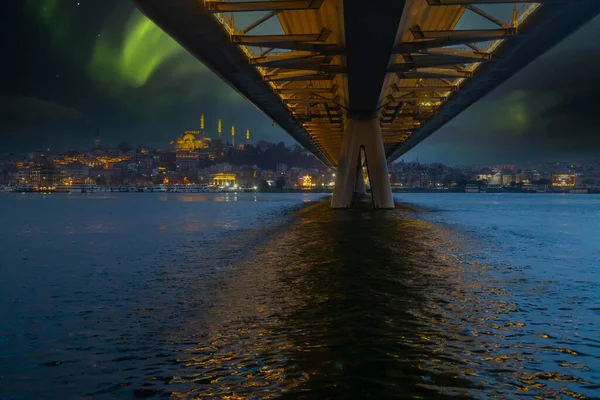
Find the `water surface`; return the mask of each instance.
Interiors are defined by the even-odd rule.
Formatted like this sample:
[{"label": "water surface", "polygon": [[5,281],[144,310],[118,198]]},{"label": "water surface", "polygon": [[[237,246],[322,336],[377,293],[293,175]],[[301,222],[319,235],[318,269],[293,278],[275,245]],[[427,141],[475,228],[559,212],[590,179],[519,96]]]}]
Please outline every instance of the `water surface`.
[{"label": "water surface", "polygon": [[0,399],[176,397],[189,398],[389,398],[494,398],[498,397],[593,398],[600,394],[600,255],[600,196],[401,194],[396,198],[406,204],[391,212],[332,211],[314,195],[128,194],[100,195],[1,195],[0,205],[5,212],[0,230]]}]

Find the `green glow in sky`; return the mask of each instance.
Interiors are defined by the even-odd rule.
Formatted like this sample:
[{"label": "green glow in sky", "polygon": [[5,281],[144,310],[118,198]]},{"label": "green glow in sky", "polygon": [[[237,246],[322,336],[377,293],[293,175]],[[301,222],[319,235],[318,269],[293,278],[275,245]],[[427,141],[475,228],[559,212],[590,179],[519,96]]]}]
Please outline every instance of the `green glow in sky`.
[{"label": "green glow in sky", "polygon": [[504,97],[494,102],[495,110],[493,114],[493,127],[501,131],[518,133],[525,130],[528,126],[530,122],[530,109],[529,105],[532,100],[527,92],[520,90],[514,90]]},{"label": "green glow in sky", "polygon": [[[185,50],[153,23],[135,10],[129,18],[122,37],[116,39],[112,33],[110,27],[106,27],[96,40],[89,66],[92,77],[97,81],[109,84],[114,87],[124,83],[128,86],[137,88],[145,85],[161,65],[168,61],[185,54]],[[115,46],[114,39],[120,41],[120,46]],[[196,68],[202,68],[198,62]]]},{"label": "green glow in sky", "polygon": [[41,0],[27,0],[27,8],[45,28],[55,47],[54,52],[74,66],[82,66],[82,71],[96,84],[98,92],[123,103],[125,107],[141,111],[165,107],[179,101],[197,102],[206,97],[229,103],[245,104],[245,100],[235,92],[224,85],[215,85],[214,80],[206,81],[210,74],[206,68],[156,25],[142,14],[129,2],[113,1],[103,5],[91,1]]},{"label": "green glow in sky", "polygon": [[48,29],[51,36],[55,42],[63,42],[68,39],[73,27],[70,21],[73,21],[76,10],[72,7],[64,7],[64,1],[58,0],[29,0],[27,3],[27,7],[35,14]]},{"label": "green glow in sky", "polygon": [[[132,6],[128,8],[121,4],[117,8],[111,7],[103,17],[99,16],[95,24],[82,26],[81,13],[89,10],[81,8],[74,3],[61,0],[29,0],[27,4],[29,9],[46,27],[53,41],[74,62],[85,64],[92,79],[110,92],[119,93],[129,88],[139,88],[146,85],[159,68],[168,62],[177,59],[177,63],[173,63],[167,77],[177,79],[205,71],[201,63],[189,56],[186,51],[152,22]],[[94,40],[90,47],[89,39]]]}]

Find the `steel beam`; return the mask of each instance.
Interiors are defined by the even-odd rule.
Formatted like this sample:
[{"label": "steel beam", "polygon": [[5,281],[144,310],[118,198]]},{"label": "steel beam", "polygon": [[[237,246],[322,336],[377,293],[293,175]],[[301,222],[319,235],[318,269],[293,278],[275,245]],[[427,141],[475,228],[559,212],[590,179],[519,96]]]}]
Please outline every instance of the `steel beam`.
[{"label": "steel beam", "polygon": [[452,85],[439,86],[425,87],[418,87],[400,86],[394,85],[391,89],[395,92],[415,92],[413,93],[422,92],[429,92],[433,93],[454,91],[457,90],[458,86]]},{"label": "steel beam", "polygon": [[411,126],[420,125],[421,123],[420,121],[416,121],[411,119],[397,119],[397,120],[393,122],[393,126]]},{"label": "steel beam", "polygon": [[418,27],[411,30],[416,41],[399,43],[392,52],[397,53],[418,52],[423,50],[458,45],[482,42],[507,38],[514,37],[517,33],[515,28],[494,29],[486,30],[479,30],[423,31]]},{"label": "steel beam", "polygon": [[438,96],[434,97],[425,97],[413,96],[399,97],[395,97],[391,96],[393,100],[393,101],[400,102],[416,102],[420,101],[424,102],[431,101],[435,102],[442,101],[446,99],[446,97],[442,97]]},{"label": "steel beam", "polygon": [[[316,33],[281,35],[243,35],[235,34],[231,35],[231,42],[252,46],[261,47],[276,47],[277,43],[296,42],[325,42],[331,33],[330,29],[322,28],[321,32]],[[224,4],[237,4],[235,3],[221,3]]]},{"label": "steel beam", "polygon": [[[345,50],[333,44],[329,44],[291,41],[285,42],[264,42],[251,44],[255,47],[268,47],[274,49],[304,51],[313,52],[325,55],[344,55]],[[244,43],[235,43],[239,45]]]},{"label": "steel beam", "polygon": [[318,98],[297,98],[295,99],[283,99],[283,103],[286,104],[294,104],[311,103],[309,104],[318,103],[327,103],[331,102],[335,104],[338,99],[336,98],[332,99]]},{"label": "steel beam", "polygon": [[[310,114],[306,117],[310,118],[315,117],[319,117],[320,120],[322,118],[320,117],[325,117],[329,118],[329,115],[325,114]],[[334,120],[338,120],[344,116],[343,114],[331,114],[331,119]],[[324,126],[329,124],[329,122],[325,122],[325,121],[322,122],[318,120],[314,120],[316,121],[310,121]],[[332,122],[333,124],[338,123],[336,122]]]},{"label": "steel beam", "polygon": [[[330,119],[329,115],[321,114],[317,115],[310,115],[310,118],[313,119]],[[339,117],[334,117],[334,119],[337,123],[338,118],[341,118],[341,116]]]},{"label": "steel beam", "polygon": [[400,111],[400,116],[412,116],[416,114],[431,113],[436,111],[439,106],[403,106]]},{"label": "steel beam", "polygon": [[476,60],[464,58],[451,57],[445,58],[447,57],[415,57],[414,61],[408,62],[397,63],[388,68],[388,72],[405,72],[413,70],[417,68],[424,68],[441,67],[446,66],[468,64],[485,61],[483,60]]},{"label": "steel beam", "polygon": [[326,67],[321,66],[328,66],[330,61],[332,60],[332,56],[326,55],[315,55],[311,54],[307,55],[292,55],[287,56],[279,56],[281,55],[266,57],[257,57],[250,60],[250,64],[257,66],[280,69],[307,70],[324,70]]},{"label": "steel beam", "polygon": [[314,74],[283,74],[265,75],[264,80],[269,82],[284,81],[312,81],[333,80],[333,75],[316,73]]},{"label": "steel beam", "polygon": [[277,54],[262,56],[258,56],[254,57],[249,60],[251,64],[265,66],[270,67],[273,63],[287,61],[307,60],[318,59],[324,62],[327,58],[331,59],[331,56],[323,55],[316,53],[312,53],[292,51],[288,52]]},{"label": "steel beam", "polygon": [[493,16],[476,6],[470,4],[463,6],[467,9],[473,12],[503,28],[506,28],[510,26],[510,25],[504,22]]},{"label": "steel beam", "polygon": [[[323,115],[326,115],[326,110],[320,107],[314,106],[301,105],[295,106],[293,104],[289,104],[287,109],[290,109],[295,112],[297,111],[295,110],[305,110],[310,113],[312,114],[319,113],[323,113]],[[330,107],[330,112],[334,112],[337,113],[342,111],[341,107],[337,106],[333,107]]]},{"label": "steel beam", "polygon": [[261,18],[251,23],[243,29],[236,34],[239,34],[244,35],[251,30],[255,28],[268,20],[274,16],[277,15],[278,11],[272,11]]},{"label": "steel beam", "polygon": [[474,42],[486,40],[492,40],[516,34],[516,28],[485,29],[469,30],[433,30],[423,31],[418,26],[410,30],[415,40],[430,39],[467,39],[471,42]]},{"label": "steel beam", "polygon": [[[303,126],[307,128],[312,128],[329,127],[333,125],[330,123],[330,122],[308,122],[303,124]],[[334,122],[333,124],[334,125],[336,125],[332,127],[337,129],[337,125],[341,123],[341,121],[339,122]],[[335,118],[338,119],[339,117]]]},{"label": "steel beam", "polygon": [[411,55],[414,57],[421,57],[425,56],[430,57],[442,57],[451,58],[453,57],[461,59],[480,60],[484,60],[489,59],[493,56],[490,53],[479,51],[461,49],[451,48],[439,48],[435,49],[430,49],[419,52]]},{"label": "steel beam", "polygon": [[331,87],[327,88],[287,88],[275,89],[274,91],[279,94],[321,94],[334,93],[336,88],[335,84]]},{"label": "steel beam", "polygon": [[344,66],[336,64],[324,64],[308,62],[304,63],[299,62],[296,64],[291,63],[287,65],[281,65],[276,67],[277,70],[290,71],[315,71],[324,73],[335,74],[341,74],[346,72],[346,68]]},{"label": "steel beam", "polygon": [[208,0],[204,0],[204,9],[209,12],[215,13],[236,12],[276,11],[297,10],[315,10],[319,9],[324,0],[288,0],[266,1],[253,1],[231,2],[227,2]]},{"label": "steel beam", "polygon": [[416,79],[437,78],[441,78],[452,79],[464,77],[469,77],[473,75],[473,72],[469,71],[462,71],[449,69],[433,68],[426,68],[418,69],[418,68],[411,71],[396,73],[400,79]]}]

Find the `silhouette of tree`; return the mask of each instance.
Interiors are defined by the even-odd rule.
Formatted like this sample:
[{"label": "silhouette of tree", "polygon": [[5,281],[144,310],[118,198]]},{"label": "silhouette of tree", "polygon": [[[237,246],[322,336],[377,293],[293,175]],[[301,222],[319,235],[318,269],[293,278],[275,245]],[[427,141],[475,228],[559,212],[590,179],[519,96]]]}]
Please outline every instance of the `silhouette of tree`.
[{"label": "silhouette of tree", "polygon": [[121,141],[117,147],[121,152],[126,153],[127,153],[133,149],[133,145],[130,142],[126,141]]},{"label": "silhouette of tree", "polygon": [[282,190],[286,183],[286,181],[284,177],[278,177],[276,180],[275,185],[277,189]]}]

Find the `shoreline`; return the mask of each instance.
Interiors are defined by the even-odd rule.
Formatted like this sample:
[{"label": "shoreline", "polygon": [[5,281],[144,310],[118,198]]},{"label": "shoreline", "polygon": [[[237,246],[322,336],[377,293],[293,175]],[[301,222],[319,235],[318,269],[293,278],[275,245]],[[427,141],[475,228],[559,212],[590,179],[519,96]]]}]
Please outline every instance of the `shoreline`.
[{"label": "shoreline", "polygon": [[[131,190],[125,191],[117,190],[95,191],[74,192],[51,190],[0,190],[0,194],[4,193],[25,194],[41,194],[46,195],[50,194],[67,195],[102,194],[141,193],[166,194],[283,194],[287,193],[294,194],[299,194],[303,193],[312,194],[332,194],[333,190],[284,189],[280,191],[256,191],[252,190],[248,191],[209,191],[187,190],[159,191]],[[434,190],[412,189],[410,190],[392,190],[392,194],[469,194],[473,195],[488,194],[520,194],[541,195],[560,194],[583,195],[600,195],[600,190],[596,190],[583,192],[557,191],[545,191],[541,192],[529,191],[499,191],[471,193],[463,191],[453,190]]]}]

